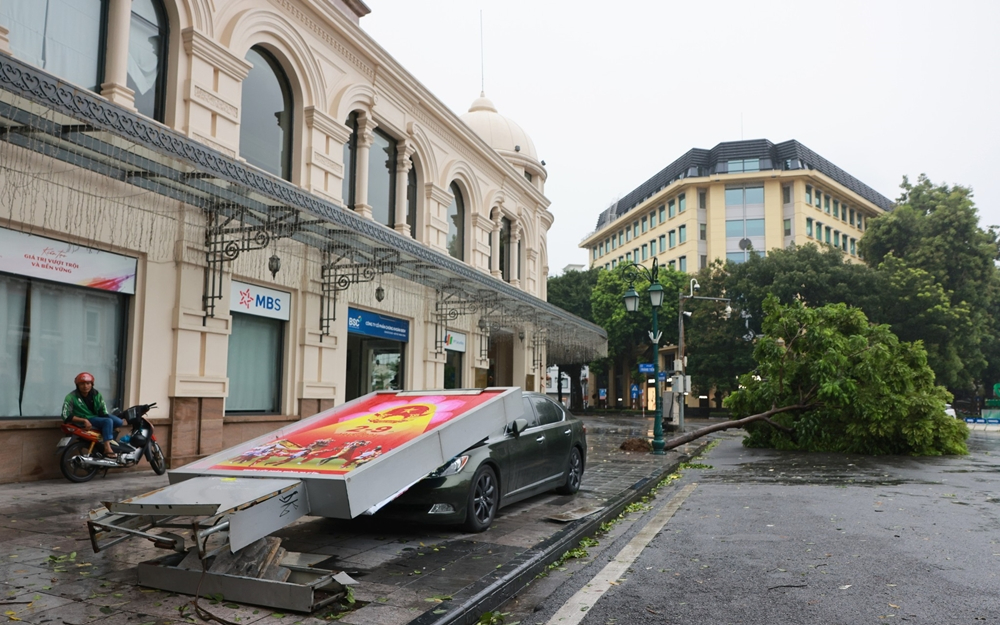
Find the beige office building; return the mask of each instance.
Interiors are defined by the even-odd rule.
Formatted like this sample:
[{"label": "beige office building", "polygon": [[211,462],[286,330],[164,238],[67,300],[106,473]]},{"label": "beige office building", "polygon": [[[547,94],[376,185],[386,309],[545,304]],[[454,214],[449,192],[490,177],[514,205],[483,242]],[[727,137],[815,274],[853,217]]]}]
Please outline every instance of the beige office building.
[{"label": "beige office building", "polygon": [[857,244],[869,220],[892,208],[892,201],[795,140],[774,144],[764,139],[721,143],[710,150],[692,149],[601,213],[595,229],[580,245],[588,251],[591,267],[613,268],[623,262],[651,265],[653,258],[680,271],[692,273],[719,259],[743,262],[750,253],[813,242],[843,249],[849,260],[857,260]]},{"label": "beige office building", "polygon": [[[595,230],[579,244],[587,250],[591,268],[612,269],[623,263],[651,266],[653,262],[692,274],[716,260],[745,261],[752,252],[766,254],[768,250],[812,243],[840,248],[849,262],[860,262],[857,244],[871,219],[891,209],[892,201],[795,140],[775,144],[765,139],[721,143],[710,150],[693,148],[599,214]],[[627,370],[614,372],[607,381],[609,399],[613,404],[620,398],[627,402],[629,375]],[[677,347],[671,345],[660,347],[660,370],[672,370]],[[688,404],[697,406],[697,398],[687,397]]]},{"label": "beige office building", "polygon": [[0,445],[0,482],[58,476],[54,447],[60,435],[57,414],[77,372],[90,371],[109,404],[158,403],[153,423],[173,467],[374,390],[514,385],[541,391],[547,364],[588,361],[607,352],[605,332],[546,303],[547,234],[554,222],[544,190],[547,173],[528,135],[482,96],[461,117],[448,109],[365,33],[360,23],[368,8],[359,0],[10,0],[0,3],[0,329]]}]

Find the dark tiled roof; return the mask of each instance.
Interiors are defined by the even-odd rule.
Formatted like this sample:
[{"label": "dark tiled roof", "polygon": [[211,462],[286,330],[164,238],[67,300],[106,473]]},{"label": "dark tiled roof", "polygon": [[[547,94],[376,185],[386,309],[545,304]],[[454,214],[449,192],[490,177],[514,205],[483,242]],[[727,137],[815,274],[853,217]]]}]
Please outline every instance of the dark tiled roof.
[{"label": "dark tiled roof", "polygon": [[811,169],[821,172],[884,210],[892,210],[892,201],[794,139],[776,145],[765,139],[758,139],[720,143],[710,150],[695,148],[690,150],[599,214],[596,230],[600,230],[676,180],[689,177],[704,176],[725,172],[728,161],[748,159],[760,159],[760,170],[783,169]]}]

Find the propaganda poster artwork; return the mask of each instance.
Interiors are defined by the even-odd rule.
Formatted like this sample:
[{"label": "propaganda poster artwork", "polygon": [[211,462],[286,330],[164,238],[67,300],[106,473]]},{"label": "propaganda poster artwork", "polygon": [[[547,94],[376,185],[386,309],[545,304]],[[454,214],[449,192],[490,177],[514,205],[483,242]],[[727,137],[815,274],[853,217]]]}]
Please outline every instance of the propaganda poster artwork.
[{"label": "propaganda poster artwork", "polygon": [[499,394],[495,391],[467,395],[433,395],[400,397],[393,393],[379,393],[347,408],[336,408],[306,420],[297,427],[283,429],[280,438],[235,450],[233,456],[213,465],[198,468],[215,470],[294,473],[344,474],[367,464],[418,437],[486,402]]}]

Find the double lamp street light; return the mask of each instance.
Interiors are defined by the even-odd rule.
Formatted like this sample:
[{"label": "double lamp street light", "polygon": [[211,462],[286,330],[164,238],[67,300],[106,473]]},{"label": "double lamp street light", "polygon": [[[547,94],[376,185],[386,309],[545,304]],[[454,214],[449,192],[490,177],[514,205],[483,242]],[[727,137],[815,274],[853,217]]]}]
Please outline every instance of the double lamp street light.
[{"label": "double lamp street light", "polygon": [[653,454],[661,455],[665,453],[665,441],[663,435],[663,425],[662,402],[659,379],[659,342],[662,334],[658,327],[658,310],[663,303],[664,293],[663,286],[658,283],[658,260],[654,257],[651,269],[647,269],[645,266],[633,264],[626,267],[623,274],[630,285],[623,298],[627,312],[637,312],[639,304],[639,296],[634,287],[635,282],[640,278],[646,278],[650,283],[648,293],[652,307],[652,331],[648,333],[653,347],[653,375],[655,383],[655,402]]},{"label": "double lamp street light", "polygon": [[[640,298],[635,289],[635,282],[640,278],[644,278],[651,283],[647,290],[652,308],[652,330],[648,333],[653,349],[653,376],[655,383],[655,401],[653,454],[661,455],[665,453],[665,441],[663,435],[663,410],[659,377],[659,342],[662,335],[658,327],[658,310],[662,305],[665,292],[662,285],[658,281],[659,261],[654,257],[651,268],[633,263],[625,268],[623,276],[628,282],[628,288],[623,298],[627,312],[637,312]],[[675,362],[675,369],[678,375],[674,385],[674,392],[680,395],[679,419],[678,426],[684,428],[684,402],[683,395],[687,391],[686,384],[684,357],[684,332],[683,321],[685,313],[684,302],[688,299],[722,301],[727,303],[723,318],[728,319],[731,313],[730,298],[696,296],[695,292],[700,288],[696,279],[691,278],[689,294],[679,293],[678,319],[678,356]]]}]

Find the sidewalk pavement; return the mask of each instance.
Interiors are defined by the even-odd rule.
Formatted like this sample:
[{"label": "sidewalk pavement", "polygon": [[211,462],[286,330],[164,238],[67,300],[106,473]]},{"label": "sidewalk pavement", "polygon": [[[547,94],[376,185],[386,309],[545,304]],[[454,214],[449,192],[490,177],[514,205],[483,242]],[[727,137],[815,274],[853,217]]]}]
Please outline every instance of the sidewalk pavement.
[{"label": "sidewalk pavement", "polygon": [[[646,493],[709,440],[704,438],[661,455],[623,452],[618,447],[628,437],[652,437],[652,418],[601,416],[584,418],[588,439],[587,463],[580,492],[576,496],[541,495],[501,510],[489,531],[478,534],[465,534],[454,529],[393,522],[370,516],[348,521],[308,517],[276,533],[285,549],[312,554],[318,568],[347,571],[356,581],[353,610],[336,616],[330,608],[309,615],[285,614],[271,609],[203,599],[198,603],[220,618],[242,625],[318,625],[334,618],[353,625],[475,623],[481,614],[496,609],[535,578],[544,568]],[[87,512],[102,502],[123,499],[167,485],[167,479],[148,472],[109,475],[85,484],[51,481],[0,485],[0,613],[12,621],[41,625],[164,625],[196,621],[190,597],[137,586],[136,563],[164,554],[147,541],[135,539],[93,554],[86,529]],[[549,519],[558,513],[580,518],[563,523]],[[688,419],[687,430],[696,429],[708,421]]]}]

